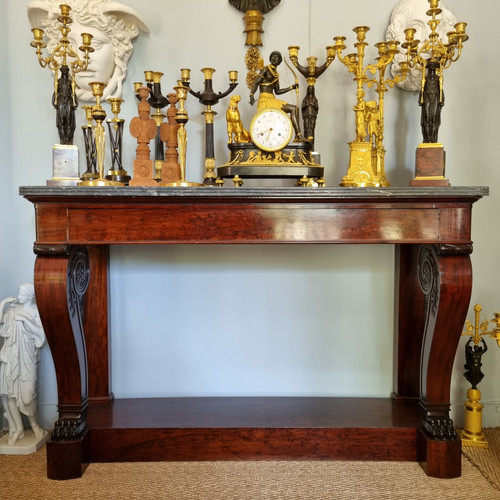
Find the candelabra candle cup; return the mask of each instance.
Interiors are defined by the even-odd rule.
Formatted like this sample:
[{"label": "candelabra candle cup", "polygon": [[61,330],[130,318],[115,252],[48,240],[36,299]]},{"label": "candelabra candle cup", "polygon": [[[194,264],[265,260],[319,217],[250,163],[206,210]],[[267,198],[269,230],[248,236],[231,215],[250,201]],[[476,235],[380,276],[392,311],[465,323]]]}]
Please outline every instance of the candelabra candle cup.
[{"label": "candelabra candle cup", "polygon": [[213,68],[202,68],[201,70],[204,75],[204,78],[207,80],[211,80],[215,71],[215,69]]},{"label": "candelabra candle cup", "polygon": [[34,41],[31,42],[30,45],[38,50],[40,50],[46,47],[47,45],[43,40],[44,30],[40,28],[34,28],[30,31],[32,31],[34,37]]},{"label": "candelabra candle cup", "polygon": [[182,68],[184,69],[181,69],[181,78],[182,82],[189,82],[191,70],[186,68]]},{"label": "candelabra candle cup", "polygon": [[342,36],[338,36],[334,37],[335,44],[334,47],[336,52],[345,50],[346,46],[345,43],[346,37]]},{"label": "candelabra candle cup", "polygon": [[356,33],[358,42],[364,42],[364,41],[366,38],[366,33],[371,29],[367,26],[358,26],[352,29]]},{"label": "candelabra candle cup", "polygon": [[288,47],[289,52],[289,56],[291,60],[299,58],[298,57],[298,55],[300,47],[296,45],[294,45]]},{"label": "candelabra candle cup", "polygon": [[153,83],[160,84],[161,82],[161,78],[163,75],[163,73],[161,72],[153,72]]},{"label": "candelabra candle cup", "polygon": [[229,79],[230,83],[236,83],[238,78],[238,73],[236,70],[232,70],[228,72],[229,76]]},{"label": "candelabra candle cup", "polygon": [[335,57],[336,52],[334,46],[328,46],[326,47],[327,55],[327,60],[331,62]]},{"label": "candelabra candle cup", "polygon": [[124,101],[123,99],[116,97],[109,97],[106,101],[110,103],[111,109],[114,115],[113,121],[117,122],[122,120],[118,118],[118,114],[120,113],[121,109],[121,105]]}]

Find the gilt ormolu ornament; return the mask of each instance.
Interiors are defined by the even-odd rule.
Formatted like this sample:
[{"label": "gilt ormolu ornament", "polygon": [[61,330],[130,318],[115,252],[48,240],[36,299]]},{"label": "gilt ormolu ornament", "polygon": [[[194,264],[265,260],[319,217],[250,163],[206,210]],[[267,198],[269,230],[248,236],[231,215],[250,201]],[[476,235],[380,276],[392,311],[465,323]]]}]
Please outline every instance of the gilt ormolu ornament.
[{"label": "gilt ormolu ornament", "polygon": [[150,94],[149,88],[142,86],[137,86],[136,93],[140,101],[138,104],[138,115],[131,120],[129,127],[130,132],[133,137],[137,139],[136,158],[134,161],[133,177],[128,184],[132,186],[156,186],[157,182],[154,180],[153,163],[150,158],[151,154],[149,142],[157,136],[157,126],[155,121],[150,115],[150,105],[147,101]]},{"label": "gilt ormolu ornament", "polygon": [[230,4],[244,14],[245,30],[244,30],[247,35],[245,45],[250,46],[245,57],[245,62],[248,70],[246,82],[249,89],[258,75],[258,70],[264,65],[258,47],[262,45],[261,33],[264,32],[262,28],[264,15],[279,4],[281,0],[229,0]]}]

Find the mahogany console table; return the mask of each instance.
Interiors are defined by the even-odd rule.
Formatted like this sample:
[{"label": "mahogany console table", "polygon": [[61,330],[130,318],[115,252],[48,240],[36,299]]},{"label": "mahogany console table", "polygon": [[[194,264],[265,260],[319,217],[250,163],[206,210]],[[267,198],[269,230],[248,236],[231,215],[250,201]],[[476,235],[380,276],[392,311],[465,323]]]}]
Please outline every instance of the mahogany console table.
[{"label": "mahogany console table", "polygon": [[[461,444],[449,415],[452,365],[469,304],[472,284],[471,212],[473,203],[489,193],[487,187],[337,188],[167,188],[131,187],[21,187],[19,193],[34,204],[36,216],[35,266],[34,279],[38,307],[54,361],[57,379],[59,417],[47,446],[48,478],[65,479],[81,476],[88,462],[125,461],[261,459],[338,459],[419,461],[429,476],[447,478],[459,476]],[[109,244],[257,244],[261,243],[394,244],[396,251],[396,305],[394,394],[389,398],[174,398],[114,400],[110,378],[107,301]]]}]

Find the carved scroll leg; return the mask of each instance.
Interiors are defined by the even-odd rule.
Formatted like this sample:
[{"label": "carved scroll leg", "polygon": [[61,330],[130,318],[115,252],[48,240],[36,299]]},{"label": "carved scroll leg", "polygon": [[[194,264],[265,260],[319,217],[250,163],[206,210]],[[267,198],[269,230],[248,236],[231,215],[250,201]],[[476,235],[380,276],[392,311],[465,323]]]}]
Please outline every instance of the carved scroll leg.
[{"label": "carved scroll leg", "polygon": [[54,362],[57,380],[59,417],[47,446],[47,474],[50,479],[69,479],[81,476],[88,459],[88,439],[86,427],[86,418],[88,402],[87,359],[84,335],[82,326],[83,300],[89,282],[89,268],[87,252],[84,247],[47,247],[35,246],[37,257],[35,264],[34,282],[37,304]]},{"label": "carved scroll leg", "polygon": [[472,286],[472,269],[469,255],[472,251],[472,245],[468,245],[431,245],[422,247],[419,256],[419,280],[425,296],[426,319],[421,358],[420,381],[420,403],[422,410],[422,428],[419,435],[419,458],[428,475],[435,477],[448,478],[461,476],[461,444],[449,415],[450,405],[450,388],[453,363],[461,332],[467,314]]}]

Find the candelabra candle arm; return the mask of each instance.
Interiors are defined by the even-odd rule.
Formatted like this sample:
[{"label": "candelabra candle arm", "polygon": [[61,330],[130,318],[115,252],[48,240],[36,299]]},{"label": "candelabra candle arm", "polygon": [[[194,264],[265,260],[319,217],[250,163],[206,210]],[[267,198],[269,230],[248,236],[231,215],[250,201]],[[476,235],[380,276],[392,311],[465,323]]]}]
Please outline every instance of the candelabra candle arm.
[{"label": "candelabra candle arm", "polygon": [[237,87],[238,83],[236,82],[234,83],[230,83],[229,88],[224,92],[220,92],[216,95],[218,95],[218,100],[219,100],[227,96],[228,95]]}]

